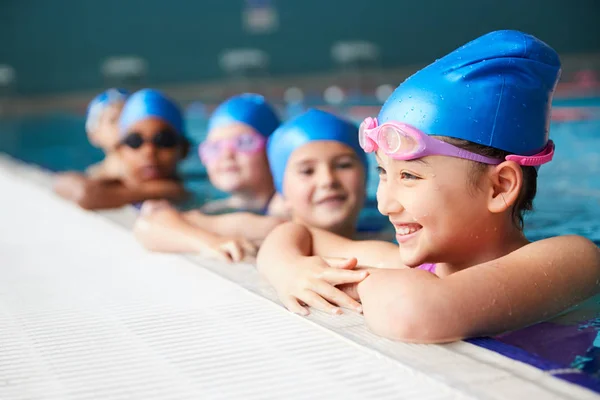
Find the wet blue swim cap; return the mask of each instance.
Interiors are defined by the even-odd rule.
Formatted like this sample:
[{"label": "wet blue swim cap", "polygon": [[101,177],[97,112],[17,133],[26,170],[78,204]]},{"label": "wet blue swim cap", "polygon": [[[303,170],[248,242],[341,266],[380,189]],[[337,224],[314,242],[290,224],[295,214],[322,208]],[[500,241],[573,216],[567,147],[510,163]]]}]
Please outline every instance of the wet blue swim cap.
[{"label": "wet blue swim cap", "polygon": [[175,102],[167,97],[159,91],[152,89],[143,89],[133,94],[126,103],[121,114],[119,125],[120,134],[124,135],[131,126],[141,120],[152,117],[158,118],[169,124],[180,135],[184,135],[184,126],[182,114]]},{"label": "wet blue swim cap", "polygon": [[383,105],[378,117],[378,122],[395,121],[409,124],[427,134],[444,136],[466,140],[519,155],[533,155],[543,150],[548,140],[552,97],[561,72],[560,58],[553,49],[533,36],[516,31],[505,30],[490,33],[473,40],[414,74],[399,86]]},{"label": "wet blue swim cap", "polygon": [[345,144],[354,150],[365,169],[365,181],[367,176],[367,161],[365,152],[361,149],[358,139],[358,127],[352,123],[327,112],[315,109],[311,109],[301,115],[282,124],[271,136],[267,145],[267,154],[276,189],[279,193],[283,193],[283,180],[288,160],[293,152],[304,145],[316,141],[335,141]]},{"label": "wet blue swim cap", "polygon": [[232,97],[218,106],[211,116],[208,127],[209,131],[217,127],[237,122],[245,123],[250,126],[266,138],[277,129],[281,122],[275,111],[266,101],[263,96],[257,94],[247,93]]},{"label": "wet blue swim cap", "polygon": [[86,130],[90,132],[96,129],[103,110],[107,107],[118,102],[125,102],[130,93],[127,90],[119,88],[111,88],[99,94],[88,104],[86,120]]}]

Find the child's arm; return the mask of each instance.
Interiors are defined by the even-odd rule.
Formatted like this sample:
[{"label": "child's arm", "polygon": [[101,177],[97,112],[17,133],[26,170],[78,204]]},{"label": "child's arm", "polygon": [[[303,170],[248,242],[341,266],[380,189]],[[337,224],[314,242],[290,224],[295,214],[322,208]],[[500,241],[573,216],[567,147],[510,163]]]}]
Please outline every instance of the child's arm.
[{"label": "child's arm", "polygon": [[141,214],[134,226],[134,233],[137,239],[147,248],[154,251],[167,252],[195,252],[214,255],[225,261],[240,261],[246,257],[256,255],[256,246],[253,242],[259,243],[272,229],[282,221],[276,218],[260,216],[249,213],[237,213],[215,216],[208,216],[196,211],[180,213],[168,204],[157,202],[146,202],[142,207]]},{"label": "child's arm", "polygon": [[258,269],[275,289],[284,305],[293,312],[305,315],[309,312],[301,303],[311,306],[326,312],[339,313],[340,309],[329,303],[348,308],[360,310],[360,305],[351,297],[334,286],[361,282],[367,275],[367,271],[352,271],[358,263],[362,265],[379,265],[390,260],[398,255],[397,247],[390,243],[380,242],[369,242],[372,247],[317,229],[310,229],[297,223],[287,223],[279,226],[270,233],[261,247],[257,260]]},{"label": "child's arm", "polygon": [[146,182],[136,187],[127,187],[117,180],[99,180],[87,178],[81,175],[69,174],[58,177],[55,186],[55,192],[65,199],[75,202],[81,207],[88,210],[117,208],[126,205],[150,199],[162,199],[177,200],[183,198],[186,194],[184,187],[181,183],[173,180],[161,180]]},{"label": "child's arm", "polygon": [[366,322],[376,334],[404,341],[426,343],[455,341],[463,338],[484,335],[492,335],[524,327],[542,320],[546,320],[599,292],[600,272],[600,249],[587,239],[576,236],[565,236],[534,242],[501,258],[463,270],[441,279],[435,275],[422,270],[379,270],[370,272],[370,276],[358,285],[358,292],[363,305]]},{"label": "child's arm", "polygon": [[192,224],[215,234],[224,236],[243,237],[251,241],[258,242],[262,242],[269,233],[277,226],[285,222],[285,219],[279,217],[258,215],[248,212],[237,212],[219,215],[208,215],[196,210],[182,213],[183,218]]},{"label": "child's arm", "polygon": [[122,169],[121,162],[117,154],[112,153],[108,153],[103,160],[99,162],[88,167],[85,172],[86,176],[93,179],[105,179],[109,180],[114,179],[119,179],[122,173]]}]

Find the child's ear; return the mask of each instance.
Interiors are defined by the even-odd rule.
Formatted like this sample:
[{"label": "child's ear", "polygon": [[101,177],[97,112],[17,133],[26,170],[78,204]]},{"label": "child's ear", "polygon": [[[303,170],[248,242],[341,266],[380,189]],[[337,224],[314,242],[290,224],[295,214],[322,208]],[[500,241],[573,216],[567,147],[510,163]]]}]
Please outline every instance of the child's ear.
[{"label": "child's ear", "polygon": [[86,130],[88,141],[95,147],[101,147],[96,134],[97,132],[93,130]]},{"label": "child's ear", "polygon": [[504,212],[514,206],[520,194],[523,184],[523,173],[520,165],[513,161],[505,161],[493,168],[490,173],[489,177],[491,182],[490,189],[491,196],[488,201],[488,208],[491,212],[496,213]]}]

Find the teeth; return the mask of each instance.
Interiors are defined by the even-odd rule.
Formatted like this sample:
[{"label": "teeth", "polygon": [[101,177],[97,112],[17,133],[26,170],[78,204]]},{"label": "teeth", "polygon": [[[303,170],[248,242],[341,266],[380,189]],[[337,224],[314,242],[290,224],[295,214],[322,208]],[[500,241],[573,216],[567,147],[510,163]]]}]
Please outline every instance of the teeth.
[{"label": "teeth", "polygon": [[396,229],[396,233],[400,235],[406,235],[411,234],[417,231],[418,229],[417,227],[413,226],[403,226]]}]

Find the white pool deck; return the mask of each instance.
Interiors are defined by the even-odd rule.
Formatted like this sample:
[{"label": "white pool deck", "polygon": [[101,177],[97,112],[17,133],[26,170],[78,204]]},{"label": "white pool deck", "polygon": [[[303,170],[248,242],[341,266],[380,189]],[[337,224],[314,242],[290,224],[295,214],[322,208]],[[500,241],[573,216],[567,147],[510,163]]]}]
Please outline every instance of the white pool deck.
[{"label": "white pool deck", "polygon": [[391,342],[369,333],[360,314],[348,314],[335,317],[315,312],[306,318],[289,313],[280,306],[272,290],[262,281],[251,264],[226,265],[192,256],[153,254],[141,248],[129,231],[138,210],[131,207],[109,212],[86,212],[58,198],[50,190],[51,176],[39,169],[16,162],[0,154],[0,400],[23,399],[306,399],[323,398],[364,399],[597,399],[597,394],[553,377],[548,373],[465,342],[446,345],[416,345]]}]

